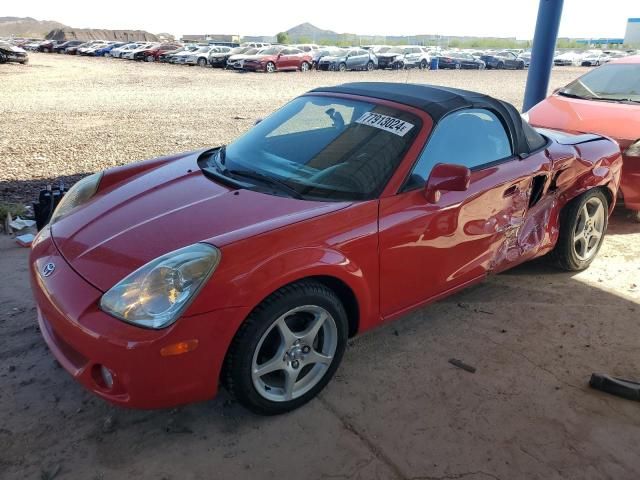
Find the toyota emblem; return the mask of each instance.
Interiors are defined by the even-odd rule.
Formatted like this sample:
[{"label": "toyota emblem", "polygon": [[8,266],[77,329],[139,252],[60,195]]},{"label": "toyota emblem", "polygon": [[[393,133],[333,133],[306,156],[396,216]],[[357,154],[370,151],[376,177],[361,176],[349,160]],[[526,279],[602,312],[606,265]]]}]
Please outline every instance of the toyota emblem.
[{"label": "toyota emblem", "polygon": [[51,275],[55,269],[55,264],[53,263],[48,263],[43,267],[42,271],[42,275],[45,277],[47,277]]}]

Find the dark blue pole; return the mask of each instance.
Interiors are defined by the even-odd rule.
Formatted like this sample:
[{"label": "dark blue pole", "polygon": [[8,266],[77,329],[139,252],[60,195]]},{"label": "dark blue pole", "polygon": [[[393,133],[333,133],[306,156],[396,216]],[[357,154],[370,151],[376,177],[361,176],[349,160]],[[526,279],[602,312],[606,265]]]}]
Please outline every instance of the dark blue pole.
[{"label": "dark blue pole", "polygon": [[532,48],[532,54],[528,74],[523,107],[523,111],[527,111],[536,104],[546,98],[547,94],[555,49],[564,0],[540,0],[535,32]]}]

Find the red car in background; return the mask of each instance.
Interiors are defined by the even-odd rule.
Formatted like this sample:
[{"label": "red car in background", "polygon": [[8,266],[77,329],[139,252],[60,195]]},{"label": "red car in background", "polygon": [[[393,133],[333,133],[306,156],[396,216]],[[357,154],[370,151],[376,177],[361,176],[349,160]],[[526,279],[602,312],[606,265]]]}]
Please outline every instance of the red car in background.
[{"label": "red car in background", "polygon": [[160,55],[183,48],[181,45],[175,44],[162,44],[158,45],[155,45],[147,49],[138,51],[134,55],[134,60],[143,60],[149,62],[153,62],[159,59]]},{"label": "red car in background", "polygon": [[557,91],[552,95],[529,110],[525,115],[532,125],[559,129],[576,132],[591,132],[609,136],[618,142],[622,152],[624,161],[620,191],[625,207],[633,211],[634,218],[640,222],[640,56],[631,56],[618,59],[591,71]]},{"label": "red car in background", "polygon": [[244,62],[244,69],[252,71],[263,71],[269,73],[288,70],[298,70],[305,72],[310,70],[312,62],[312,55],[297,48],[276,46],[266,48],[262,50],[256,55],[246,58]]},{"label": "red car in background", "polygon": [[118,405],[141,408],[165,407],[212,398],[222,383],[244,406],[263,414],[279,414],[303,405],[321,391],[339,366],[349,338],[523,262],[551,252],[560,268],[580,271],[592,262],[603,240],[618,188],[622,158],[617,144],[605,137],[533,130],[512,105],[478,93],[442,87],[391,83],[354,83],[317,89],[293,100],[227,146],[134,163],[91,175],[73,186],[58,205],[51,220],[33,241],[29,264],[40,329],[55,357],[76,380],[100,397]]}]

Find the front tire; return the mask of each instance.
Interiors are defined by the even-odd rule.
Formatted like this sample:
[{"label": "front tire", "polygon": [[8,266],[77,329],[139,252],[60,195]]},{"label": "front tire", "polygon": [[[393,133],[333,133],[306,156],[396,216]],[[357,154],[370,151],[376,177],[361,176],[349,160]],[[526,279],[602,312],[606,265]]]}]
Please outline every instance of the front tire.
[{"label": "front tire", "polygon": [[499,62],[496,67],[498,69],[504,69],[505,67],[505,66],[503,62]]},{"label": "front tire", "polygon": [[206,67],[208,63],[206,58],[199,58],[197,62],[198,66],[202,67]]},{"label": "front tire", "polygon": [[276,71],[276,67],[274,63],[272,62],[268,62],[265,67],[265,71],[268,73],[273,73]]},{"label": "front tire", "polygon": [[147,57],[146,55],[145,61],[148,62],[153,62],[155,61],[155,57],[152,55],[148,55]]},{"label": "front tire", "polygon": [[367,64],[366,66],[366,70],[369,71],[373,71],[375,67],[374,62],[370,60]]},{"label": "front tire", "polygon": [[318,394],[331,379],[339,365],[345,350],[348,334],[348,324],[346,312],[337,295],[323,284],[311,280],[307,280],[283,287],[268,297],[249,315],[235,336],[225,360],[222,380],[228,391],[244,406],[255,413],[266,415],[281,414],[300,407]]},{"label": "front tire", "polygon": [[570,271],[578,271],[586,269],[593,261],[603,242],[608,223],[608,201],[601,189],[591,189],[573,200],[563,208],[560,218],[560,231],[558,241],[554,253],[555,261],[560,268]]},{"label": "front tire", "polygon": [[347,68],[346,69],[346,64],[344,62],[339,64],[338,69],[341,72],[345,72]]},{"label": "front tire", "polygon": [[302,72],[307,72],[310,70],[310,66],[308,62],[305,61],[301,63],[300,70]]}]

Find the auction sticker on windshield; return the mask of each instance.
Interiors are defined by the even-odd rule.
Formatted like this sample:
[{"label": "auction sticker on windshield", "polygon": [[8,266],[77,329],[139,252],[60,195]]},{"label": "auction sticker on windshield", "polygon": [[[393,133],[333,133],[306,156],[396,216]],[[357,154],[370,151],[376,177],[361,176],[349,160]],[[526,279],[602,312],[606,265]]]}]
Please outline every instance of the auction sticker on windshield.
[{"label": "auction sticker on windshield", "polygon": [[367,112],[355,121],[357,123],[384,130],[402,137],[414,127],[414,125],[408,122],[389,116],[372,112]]}]

